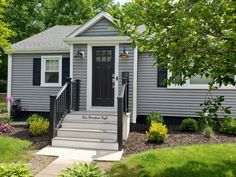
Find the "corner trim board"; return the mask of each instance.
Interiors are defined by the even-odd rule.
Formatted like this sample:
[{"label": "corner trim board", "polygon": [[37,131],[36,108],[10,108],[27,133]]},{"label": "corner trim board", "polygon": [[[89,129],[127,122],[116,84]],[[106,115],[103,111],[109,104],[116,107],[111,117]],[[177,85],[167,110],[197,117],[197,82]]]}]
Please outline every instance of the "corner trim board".
[{"label": "corner trim board", "polygon": [[132,123],[136,123],[137,115],[137,68],[138,52],[138,48],[137,46],[134,50],[134,61],[133,76],[133,111],[132,115],[133,115],[132,119]]},{"label": "corner trim board", "polygon": [[[8,56],[8,75],[7,90],[7,96],[11,96],[11,91],[12,87],[11,83],[12,85],[12,56],[10,53]],[[10,116],[10,110],[11,112],[10,108],[10,104],[9,101],[7,106],[8,112],[8,116]]]},{"label": "corner trim board", "polygon": [[73,44],[71,44],[70,47],[70,78],[74,79],[73,78],[73,59],[74,61],[73,56],[74,56],[73,53],[74,55],[73,47],[74,49]]}]

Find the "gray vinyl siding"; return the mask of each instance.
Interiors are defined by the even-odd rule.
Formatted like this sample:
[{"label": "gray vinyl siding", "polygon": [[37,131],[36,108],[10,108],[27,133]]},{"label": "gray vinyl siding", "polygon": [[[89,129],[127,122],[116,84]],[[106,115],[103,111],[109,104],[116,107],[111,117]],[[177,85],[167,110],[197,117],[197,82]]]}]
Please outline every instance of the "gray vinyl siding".
[{"label": "gray vinyl siding", "polygon": [[33,77],[32,79],[33,71],[33,58],[41,58],[41,56],[56,55],[61,55],[64,57],[69,57],[69,53],[67,54],[13,54],[12,59],[12,89],[11,94],[14,98],[15,99],[21,99],[21,103],[22,111],[27,111],[48,112],[49,110],[49,96],[51,95],[55,95],[60,89],[60,87],[46,87],[34,86],[32,85]]},{"label": "gray vinyl siding", "polygon": [[131,48],[130,44],[120,44],[119,49],[119,54],[123,52],[124,47],[126,47],[126,49],[128,52],[129,58],[127,59],[119,59],[119,89],[119,93],[121,92],[122,84],[122,72],[129,72],[129,111],[132,112],[133,100],[133,73],[134,55],[134,50],[135,49]]},{"label": "gray vinyl siding", "polygon": [[81,34],[78,36],[116,36],[118,34],[118,30],[117,32],[115,25],[113,24],[105,18],[103,18],[91,27]]},{"label": "gray vinyl siding", "polygon": [[81,81],[80,88],[80,98],[79,109],[82,110],[86,110],[86,106],[87,98],[86,100],[87,92],[87,46],[86,44],[83,44],[79,45],[74,45],[74,51],[73,49],[74,55],[77,54],[77,51],[80,50],[84,51],[84,57],[83,59],[79,58],[74,58],[73,63],[73,79],[78,79]]},{"label": "gray vinyl siding", "polygon": [[[157,87],[157,70],[155,66],[153,66],[154,60],[149,55],[149,53],[139,53],[138,62],[138,77],[137,100],[137,105],[138,115],[146,115],[152,112],[159,112],[166,116],[186,117],[190,116],[193,117],[197,117],[196,112],[200,110],[200,103],[202,103],[207,93],[207,89],[173,89],[163,88]],[[231,109],[235,117],[236,113],[236,97],[235,90],[226,89],[222,90],[215,91],[214,95],[225,95],[225,105],[233,107]]]}]

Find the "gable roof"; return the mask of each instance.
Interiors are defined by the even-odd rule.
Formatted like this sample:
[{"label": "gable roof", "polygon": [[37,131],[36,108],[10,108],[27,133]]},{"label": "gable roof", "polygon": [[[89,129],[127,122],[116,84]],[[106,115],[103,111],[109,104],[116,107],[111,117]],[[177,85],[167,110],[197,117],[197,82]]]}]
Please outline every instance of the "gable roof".
[{"label": "gable roof", "polygon": [[79,28],[79,25],[66,25],[68,26],[61,25],[57,25],[55,26],[35,35],[31,37],[25,39],[21,41],[14,44],[13,43],[12,49],[12,53],[21,53],[28,52],[26,53],[37,51],[41,52],[45,51],[49,52],[49,51],[53,52],[54,51],[67,52],[71,49],[70,48],[68,44],[64,42],[64,38],[68,35],[74,31]]},{"label": "gable roof", "polygon": [[73,38],[81,34],[91,27],[103,18],[107,19],[108,21],[113,22],[114,18],[109,14],[105,12],[100,12],[100,13],[84,24],[76,30],[66,37],[69,38]]}]

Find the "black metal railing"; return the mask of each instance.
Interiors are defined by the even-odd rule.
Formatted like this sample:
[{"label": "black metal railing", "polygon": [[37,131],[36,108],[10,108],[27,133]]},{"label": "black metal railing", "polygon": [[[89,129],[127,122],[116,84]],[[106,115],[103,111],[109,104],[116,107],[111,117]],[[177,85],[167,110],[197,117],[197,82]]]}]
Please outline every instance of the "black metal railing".
[{"label": "black metal railing", "polygon": [[128,78],[124,78],[122,79],[122,83],[123,83],[121,92],[117,99],[117,106],[118,104],[117,111],[117,128],[118,132],[117,134],[118,146],[118,150],[122,150],[123,144],[123,118],[124,114],[128,113],[129,109],[128,104],[128,86]]},{"label": "black metal railing", "polygon": [[74,82],[71,81],[71,78],[66,78],[66,82],[64,85],[57,94],[58,95],[51,95],[50,98],[50,114],[49,125],[49,129],[50,145],[53,137],[54,139],[55,135],[56,137],[57,129],[61,127],[62,122],[65,116],[73,110],[78,111],[79,109],[79,103],[80,97],[79,99],[80,91],[80,80],[77,80]]}]

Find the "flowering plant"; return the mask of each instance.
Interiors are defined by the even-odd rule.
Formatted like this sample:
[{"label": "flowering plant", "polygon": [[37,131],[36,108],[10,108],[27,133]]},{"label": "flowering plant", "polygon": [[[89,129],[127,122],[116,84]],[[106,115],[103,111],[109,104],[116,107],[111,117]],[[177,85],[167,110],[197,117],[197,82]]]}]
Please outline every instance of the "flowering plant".
[{"label": "flowering plant", "polygon": [[0,134],[11,134],[12,133],[14,129],[10,124],[6,123],[7,124],[1,124],[0,127]]},{"label": "flowering plant", "polygon": [[14,102],[14,98],[11,96],[7,96],[6,98],[6,102],[12,104]]}]

